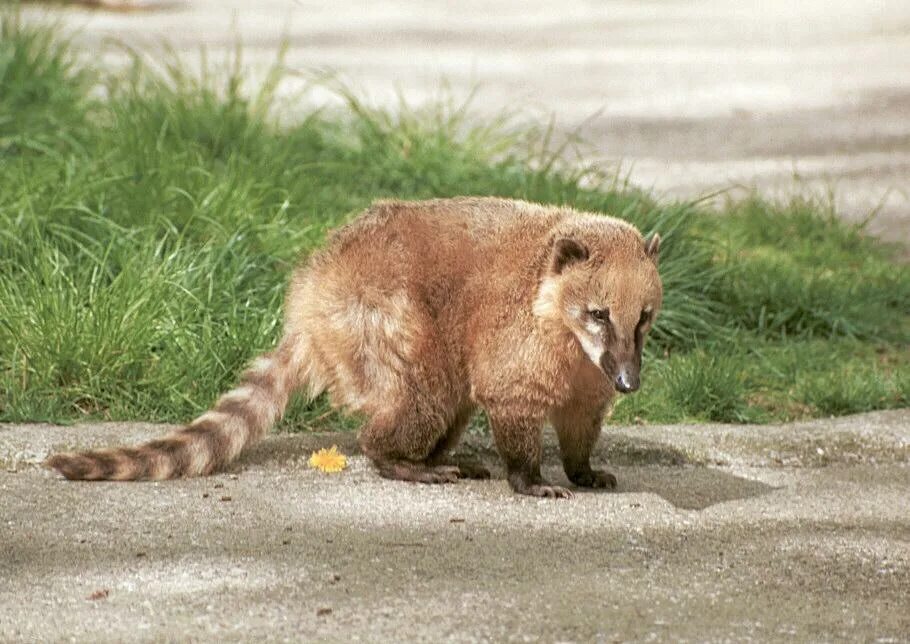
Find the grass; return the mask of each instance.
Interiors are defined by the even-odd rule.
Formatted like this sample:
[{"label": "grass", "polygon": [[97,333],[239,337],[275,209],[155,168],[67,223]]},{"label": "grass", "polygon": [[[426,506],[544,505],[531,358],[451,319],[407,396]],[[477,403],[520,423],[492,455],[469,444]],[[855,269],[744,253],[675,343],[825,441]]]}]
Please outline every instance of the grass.
[{"label": "grass", "polygon": [[[421,198],[467,194],[510,196],[617,215],[664,236],[661,265],[666,291],[665,310],[649,342],[642,392],[619,402],[613,417],[620,422],[704,420],[765,422],[904,406],[910,389],[910,272],[896,269],[890,250],[837,219],[826,205],[808,201],[777,205],[754,199],[728,205],[721,217],[694,204],[658,202],[591,169],[564,163],[546,139],[505,119],[478,124],[459,106],[442,102],[426,110],[381,111],[368,107],[346,88],[337,87],[346,109],[303,113],[292,125],[278,126],[272,92],[282,72],[279,65],[260,87],[244,88],[242,70],[191,76],[177,60],[154,72],[138,62],[116,77],[76,61],[71,46],[51,29],[24,25],[9,11],[0,20],[0,421],[67,421],[90,418],[180,421],[200,412],[233,383],[244,362],[272,345],[279,334],[285,278],[299,257],[318,247],[328,231],[379,197]],[[324,400],[295,404],[284,424],[288,427],[348,428],[356,423],[329,411]]]}]

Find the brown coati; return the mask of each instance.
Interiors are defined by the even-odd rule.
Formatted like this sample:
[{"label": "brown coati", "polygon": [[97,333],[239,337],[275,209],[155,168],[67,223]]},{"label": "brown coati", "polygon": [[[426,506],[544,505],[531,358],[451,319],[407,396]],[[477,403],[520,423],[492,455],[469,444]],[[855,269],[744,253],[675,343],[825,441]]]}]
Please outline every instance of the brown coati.
[{"label": "brown coati", "polygon": [[327,391],[333,404],[364,415],[359,444],[383,477],[427,483],[447,483],[462,477],[487,477],[486,469],[451,463],[448,456],[477,408],[485,410],[513,490],[534,496],[565,497],[572,493],[545,481],[540,474],[542,426],[549,421],[557,432],[566,475],[576,486],[615,487],[614,475],[590,467],[589,457],[600,432],[603,416],[615,393],[638,389],[642,346],[662,303],[662,288],[657,268],[660,239],[656,234],[645,241],[634,226],[614,218],[524,202],[490,198],[459,198],[417,202],[380,201],[339,231],[293,275],[286,300],[284,335],[275,350],[256,359],[243,375],[240,386],[221,397],[212,409],[169,436],[139,446],[51,456],[48,463],[70,479],[165,479],[209,474],[236,458],[244,447],[261,437],[282,414],[291,394],[300,388],[311,397]]}]

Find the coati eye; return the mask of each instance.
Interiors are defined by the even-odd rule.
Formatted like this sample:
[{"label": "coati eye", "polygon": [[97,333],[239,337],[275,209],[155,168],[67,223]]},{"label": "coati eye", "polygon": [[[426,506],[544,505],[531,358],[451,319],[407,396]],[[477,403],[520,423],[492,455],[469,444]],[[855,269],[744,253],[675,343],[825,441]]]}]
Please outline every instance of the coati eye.
[{"label": "coati eye", "polygon": [[592,318],[599,323],[606,323],[609,319],[609,309],[593,309],[589,311]]},{"label": "coati eye", "polygon": [[647,323],[650,319],[651,315],[651,311],[647,310],[642,310],[638,324],[639,327]]}]

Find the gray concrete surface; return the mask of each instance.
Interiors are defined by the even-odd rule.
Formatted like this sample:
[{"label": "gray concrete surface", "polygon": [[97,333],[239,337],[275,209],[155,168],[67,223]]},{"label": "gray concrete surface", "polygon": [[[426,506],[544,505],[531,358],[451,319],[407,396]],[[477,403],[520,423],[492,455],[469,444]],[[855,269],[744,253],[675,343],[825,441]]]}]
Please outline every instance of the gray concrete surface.
[{"label": "gray concrete surface", "polygon": [[[149,0],[132,3],[149,11],[51,10],[52,15],[74,29],[90,55],[116,65],[125,58],[113,41],[153,51],[164,38],[179,52],[194,54],[204,45],[214,61],[242,41],[245,61],[260,69],[274,61],[280,41],[288,40],[288,64],[305,75],[287,78],[280,92],[294,96],[312,69],[335,69],[379,104],[397,106],[397,91],[415,105],[438,96],[443,79],[456,99],[478,85],[481,91],[474,105],[480,115],[515,109],[527,120],[544,125],[552,114],[565,132],[577,128],[591,144],[584,156],[663,195],[688,199],[730,187],[734,195],[754,188],[775,198],[798,194],[833,195],[842,215],[857,221],[880,209],[869,230],[887,239],[910,243],[910,3],[905,0],[775,0],[728,2],[724,0],[571,0],[429,1],[379,0],[338,3],[325,0]],[[331,103],[331,96],[316,90],[305,100]]]},{"label": "gray concrete surface", "polygon": [[[272,436],[255,448],[230,472],[203,479],[156,483],[72,483],[36,466],[50,450],[134,442],[166,431],[155,425],[0,425],[0,641],[350,641],[706,641],[907,641],[910,637],[910,411],[902,410],[785,426],[611,427],[596,458],[611,461],[621,483],[615,493],[580,492],[569,502],[514,497],[497,469],[495,480],[423,487],[380,480],[355,450],[352,434]],[[310,450],[336,443],[352,457],[349,470],[330,476],[305,466]],[[464,450],[499,468],[487,438],[472,434]],[[551,436],[547,434],[546,474],[563,483]]]}]

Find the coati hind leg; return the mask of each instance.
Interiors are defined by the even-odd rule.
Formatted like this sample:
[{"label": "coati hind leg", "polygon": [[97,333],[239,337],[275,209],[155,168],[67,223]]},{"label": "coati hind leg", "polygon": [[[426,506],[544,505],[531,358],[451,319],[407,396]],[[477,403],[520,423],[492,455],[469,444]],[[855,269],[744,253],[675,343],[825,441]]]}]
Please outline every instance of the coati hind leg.
[{"label": "coati hind leg", "polygon": [[474,479],[486,479],[490,478],[489,470],[476,462],[460,458],[456,460],[450,456],[450,452],[456,447],[472,417],[474,412],[474,407],[466,407],[458,412],[453,422],[449,426],[444,437],[437,443],[427,460],[428,464],[434,465],[453,466],[457,468],[459,478]]},{"label": "coati hind leg", "polygon": [[574,495],[566,488],[550,484],[541,476],[540,469],[542,452],[541,439],[541,423],[527,419],[520,419],[498,416],[494,413],[490,413],[491,428],[497,448],[505,463],[507,470],[507,478],[512,488],[518,493],[532,496],[556,498],[570,498]]},{"label": "coati hind leg", "polygon": [[387,413],[374,416],[361,428],[358,439],[362,451],[373,461],[381,477],[398,480],[431,484],[456,482],[460,473],[456,466],[430,462],[429,457],[435,446],[445,436],[446,424],[440,415],[427,412],[412,404],[406,407],[400,406],[398,413]]},{"label": "coati hind leg", "polygon": [[592,469],[590,465],[590,457],[600,433],[605,407],[603,403],[586,403],[581,400],[574,400],[565,406],[555,410],[551,415],[551,421],[557,433],[565,472],[570,481],[581,487],[614,489],[617,484],[616,477],[610,472]]}]

